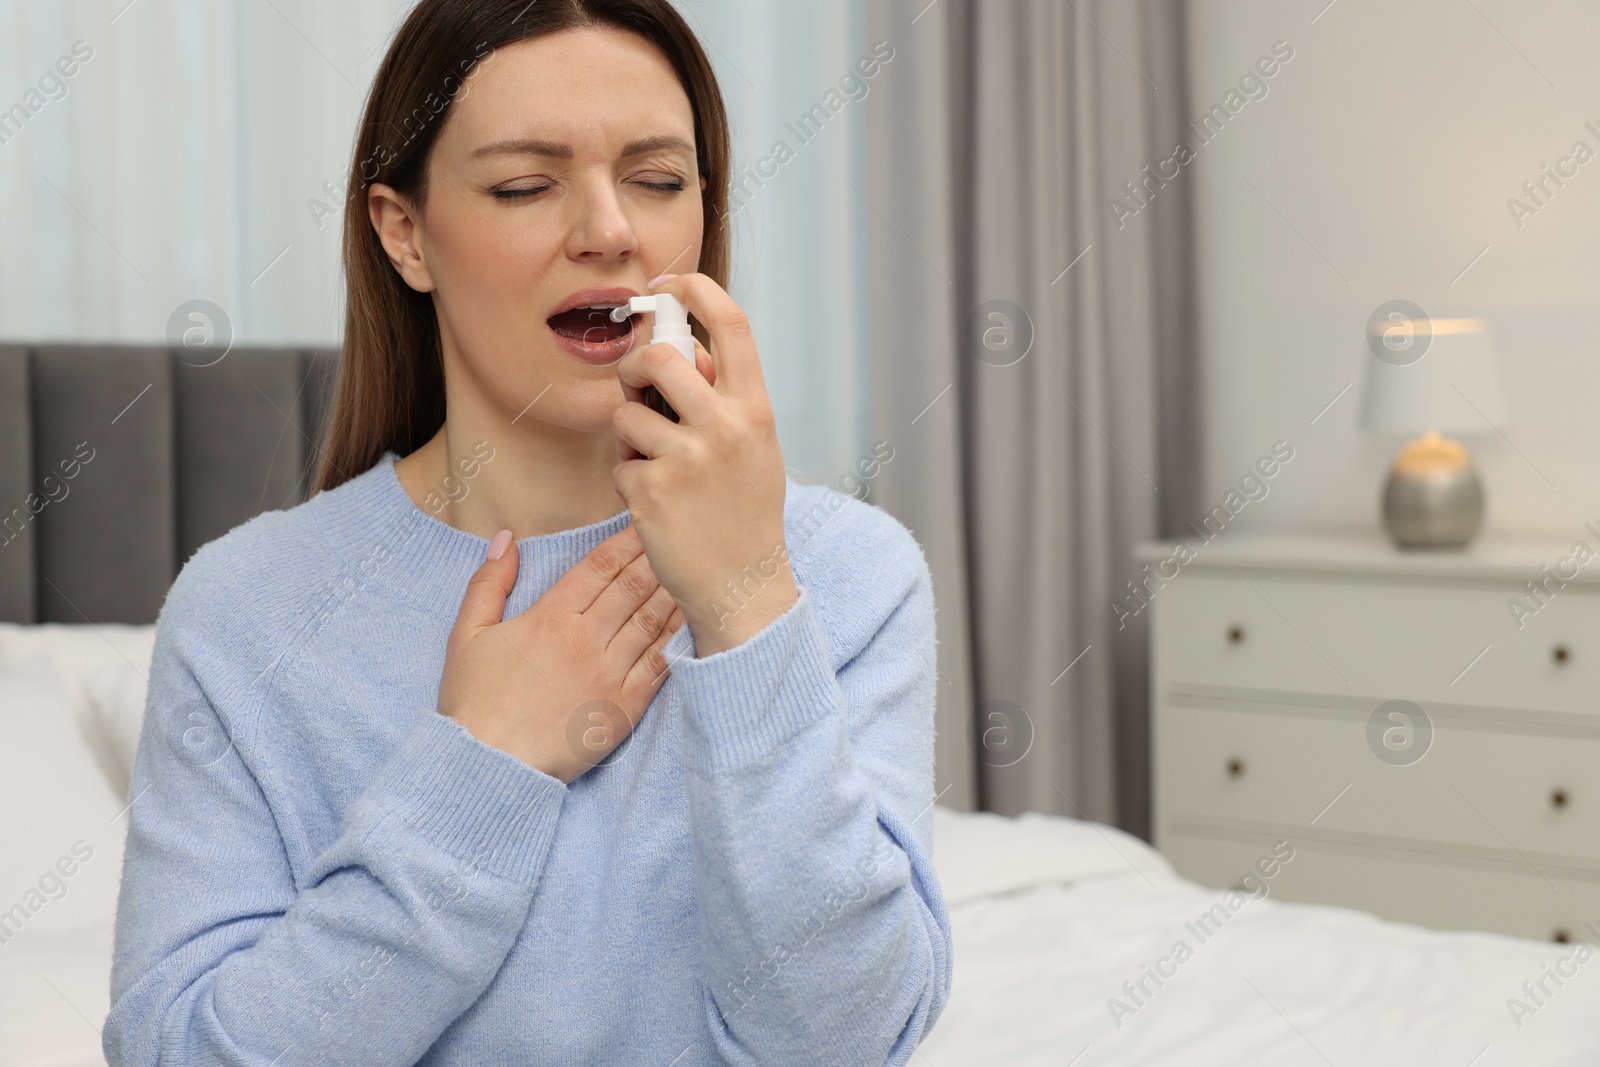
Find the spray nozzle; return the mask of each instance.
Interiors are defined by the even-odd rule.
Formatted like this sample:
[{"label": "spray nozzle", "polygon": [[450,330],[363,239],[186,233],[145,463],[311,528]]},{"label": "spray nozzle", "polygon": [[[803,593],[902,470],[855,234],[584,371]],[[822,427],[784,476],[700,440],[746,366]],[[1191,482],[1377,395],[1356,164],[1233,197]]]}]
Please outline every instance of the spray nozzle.
[{"label": "spray nozzle", "polygon": [[633,297],[628,303],[612,310],[610,317],[613,322],[620,322],[634,313],[651,312],[656,316],[652,332],[652,343],[663,342],[672,344],[693,365],[695,361],[695,342],[689,324],[686,308],[677,298],[668,293],[659,293],[654,295]]},{"label": "spray nozzle", "polygon": [[684,305],[668,292],[654,295],[634,297],[627,304],[613,309],[610,316],[613,321],[620,322],[634,313],[647,312],[656,313],[656,327],[675,325],[688,326],[687,314]]}]

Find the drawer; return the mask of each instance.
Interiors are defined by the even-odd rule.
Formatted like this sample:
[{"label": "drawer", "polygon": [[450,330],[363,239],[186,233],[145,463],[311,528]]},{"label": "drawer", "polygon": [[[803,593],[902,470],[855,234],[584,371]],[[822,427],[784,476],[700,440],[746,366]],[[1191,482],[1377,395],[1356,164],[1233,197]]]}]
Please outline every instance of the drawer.
[{"label": "drawer", "polygon": [[1174,686],[1198,685],[1311,693],[1324,692],[1408,700],[1582,713],[1600,715],[1600,594],[1569,585],[1519,627],[1506,601],[1520,591],[1514,581],[1446,582],[1368,577],[1325,579],[1277,572],[1241,573],[1183,573],[1158,591],[1153,601],[1156,683],[1162,693]]},{"label": "drawer", "polygon": [[[1479,930],[1538,940],[1600,942],[1600,937],[1585,923],[1600,923],[1600,882],[1558,877],[1554,888],[1542,878],[1511,869],[1479,868],[1417,861],[1371,853],[1335,849],[1315,844],[1295,844],[1295,857],[1270,880],[1271,899],[1356,908],[1389,920],[1445,930]],[[1216,888],[1236,887],[1242,875],[1282,837],[1217,837],[1183,834],[1170,836],[1161,849],[1183,877]]]},{"label": "drawer", "polygon": [[1600,873],[1600,738],[1504,731],[1445,717],[1435,718],[1432,745],[1419,761],[1399,767],[1380,760],[1367,745],[1367,713],[1303,707],[1271,710],[1189,706],[1164,700],[1158,707],[1155,725],[1155,810],[1158,835],[1172,822],[1261,823],[1339,834],[1352,842],[1385,839],[1436,843],[1463,855],[1502,854],[1538,878],[1541,861],[1557,858],[1570,865],[1591,867]]}]

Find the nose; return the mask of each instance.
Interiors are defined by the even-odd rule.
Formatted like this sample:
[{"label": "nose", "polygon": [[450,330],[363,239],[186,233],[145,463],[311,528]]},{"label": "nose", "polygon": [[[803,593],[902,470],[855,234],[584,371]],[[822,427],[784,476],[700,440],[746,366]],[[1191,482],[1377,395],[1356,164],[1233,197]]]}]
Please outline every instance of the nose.
[{"label": "nose", "polygon": [[597,177],[583,184],[583,193],[571,200],[576,214],[570,224],[567,241],[567,254],[574,260],[599,262],[628,257],[637,250],[638,244],[633,225],[620,200],[614,183],[607,177]]}]

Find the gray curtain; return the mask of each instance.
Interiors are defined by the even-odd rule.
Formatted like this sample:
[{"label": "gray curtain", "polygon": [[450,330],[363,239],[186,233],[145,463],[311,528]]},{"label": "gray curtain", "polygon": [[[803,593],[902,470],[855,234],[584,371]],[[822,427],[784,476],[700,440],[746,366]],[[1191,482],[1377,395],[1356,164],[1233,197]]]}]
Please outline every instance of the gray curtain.
[{"label": "gray curtain", "polygon": [[868,0],[867,42],[889,41],[896,56],[867,101],[867,167],[861,195],[871,265],[871,436],[894,450],[871,483],[871,500],[902,519],[922,543],[934,575],[939,627],[938,786],[943,804],[1012,814],[1032,810],[1093,818],[1149,836],[1147,612],[1120,627],[1111,604],[1134,574],[1133,544],[1177,531],[1198,511],[1198,380],[1192,326],[1189,167],[1164,180],[1157,167],[1186,135],[1182,0]]}]

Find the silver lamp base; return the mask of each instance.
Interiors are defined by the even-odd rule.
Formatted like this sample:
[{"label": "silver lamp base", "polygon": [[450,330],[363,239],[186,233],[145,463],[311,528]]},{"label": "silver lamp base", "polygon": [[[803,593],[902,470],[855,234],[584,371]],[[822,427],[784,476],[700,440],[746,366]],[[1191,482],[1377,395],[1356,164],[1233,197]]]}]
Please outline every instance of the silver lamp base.
[{"label": "silver lamp base", "polygon": [[1414,472],[1391,469],[1382,497],[1382,518],[1389,536],[1400,548],[1457,548],[1467,545],[1481,529],[1484,510],[1484,493],[1476,470],[1470,463],[1457,469]]}]

